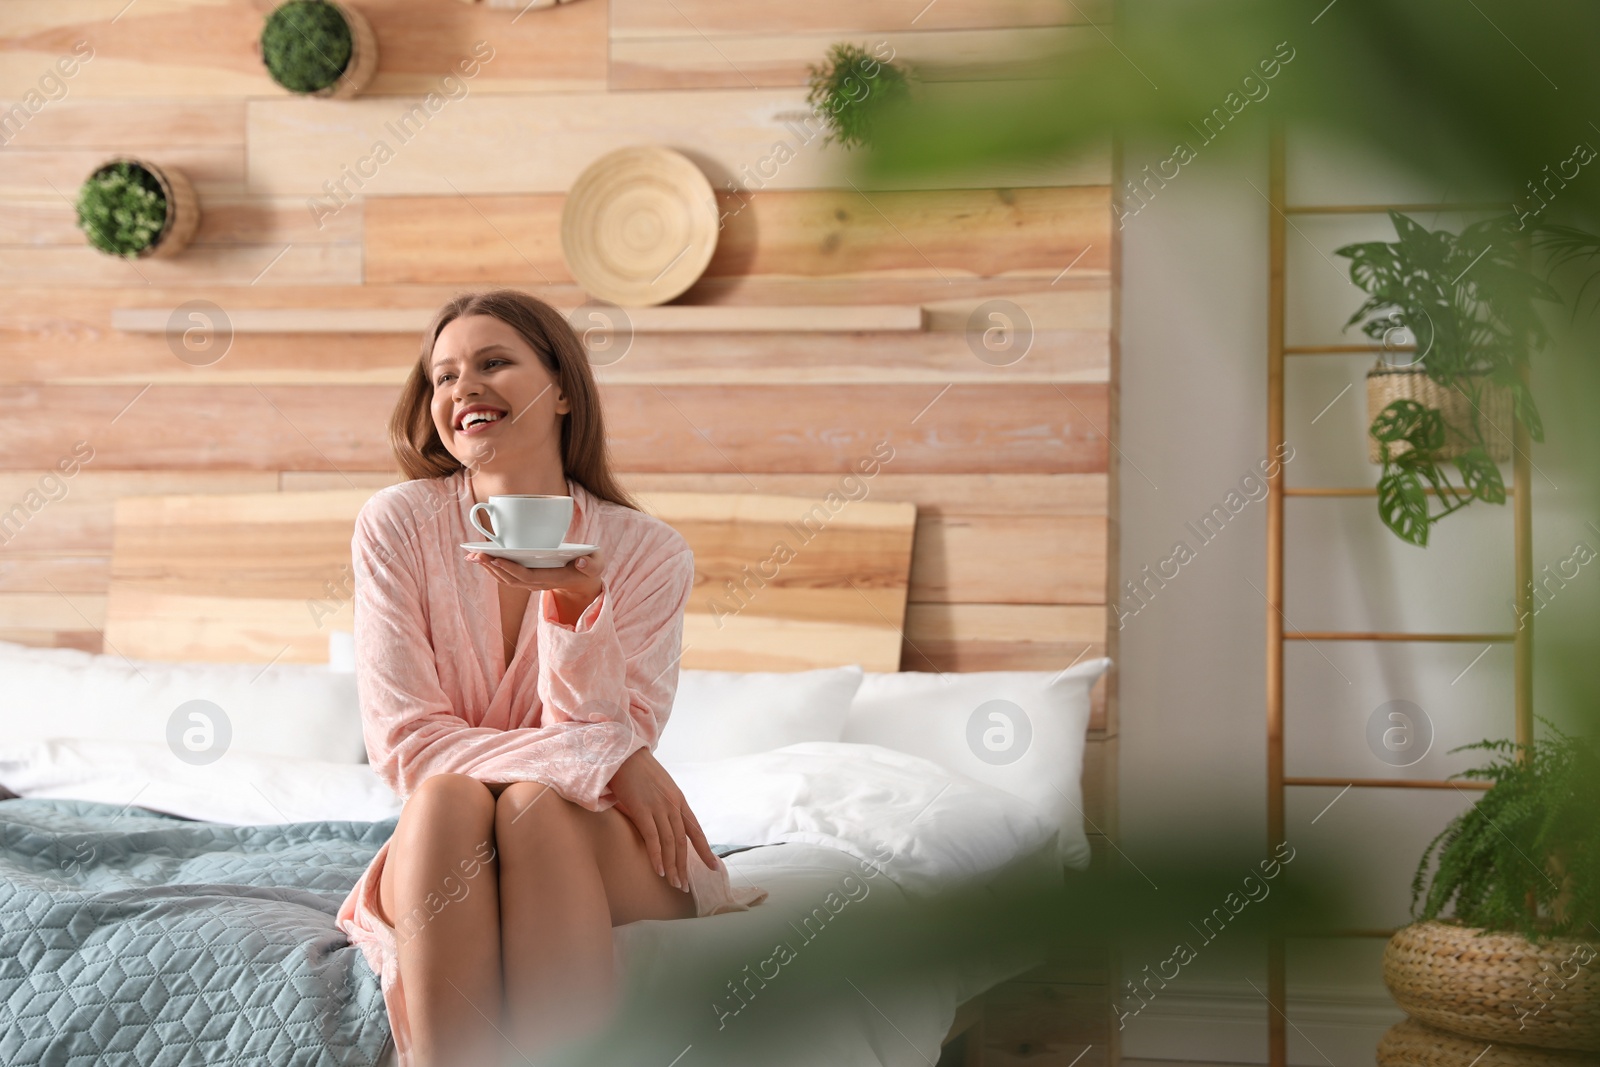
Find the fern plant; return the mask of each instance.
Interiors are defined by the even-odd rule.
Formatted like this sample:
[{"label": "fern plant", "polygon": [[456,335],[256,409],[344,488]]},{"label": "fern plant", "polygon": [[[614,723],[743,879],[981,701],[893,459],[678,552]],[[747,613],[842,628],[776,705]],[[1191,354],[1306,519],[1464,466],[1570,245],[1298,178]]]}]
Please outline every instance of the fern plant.
[{"label": "fern plant", "polygon": [[[1513,415],[1537,442],[1544,439],[1538,409],[1522,375],[1531,353],[1548,339],[1534,301],[1558,301],[1555,289],[1523,267],[1514,217],[1500,216],[1469,225],[1458,235],[1442,230],[1430,231],[1399,212],[1389,211],[1398,241],[1349,244],[1335,251],[1350,260],[1350,280],[1370,295],[1345,324],[1346,328],[1363,321],[1363,333],[1381,344],[1402,327],[1415,338],[1419,367],[1439,385],[1460,390],[1471,403],[1467,425],[1447,424],[1445,412],[1408,399],[1394,401],[1380,412],[1368,430],[1379,443],[1383,466],[1378,486],[1379,518],[1402,540],[1425,547],[1432,524],[1477,500],[1503,505],[1507,493],[1498,467],[1489,455],[1483,411],[1486,386],[1500,386],[1511,391]],[[1443,452],[1452,435],[1468,444],[1453,461],[1461,482],[1451,482]],[[1431,487],[1443,508],[1433,512],[1425,488]]]},{"label": "fern plant", "polygon": [[116,161],[98,169],[81,187],[76,204],[77,224],[94,247],[104,252],[133,259],[156,241],[165,223],[168,205],[160,184],[148,170],[134,162]]},{"label": "fern plant", "polygon": [[824,64],[809,66],[808,101],[815,113],[820,114],[831,130],[823,143],[836,141],[846,148],[869,144],[887,106],[909,95],[907,73],[889,61],[878,59],[862,48],[848,43],[833,44]]},{"label": "fern plant", "polygon": [[294,92],[313,93],[334,85],[343,74],[351,59],[353,48],[350,28],[338,8],[324,0],[290,0],[274,10],[266,21],[261,38],[262,56],[269,73],[278,84]]},{"label": "fern plant", "polygon": [[[1419,921],[1435,920],[1450,907],[1459,923],[1489,931],[1515,932],[1533,941],[1583,932],[1585,936],[1600,934],[1600,760],[1591,741],[1566,735],[1542,718],[1551,736],[1524,747],[1508,740],[1487,740],[1453,750],[1484,750],[1497,756],[1489,765],[1470,769],[1454,777],[1493,782],[1474,806],[1458,816],[1428,844],[1412,882],[1412,915]],[[1435,857],[1438,864],[1429,881],[1428,870]]]}]

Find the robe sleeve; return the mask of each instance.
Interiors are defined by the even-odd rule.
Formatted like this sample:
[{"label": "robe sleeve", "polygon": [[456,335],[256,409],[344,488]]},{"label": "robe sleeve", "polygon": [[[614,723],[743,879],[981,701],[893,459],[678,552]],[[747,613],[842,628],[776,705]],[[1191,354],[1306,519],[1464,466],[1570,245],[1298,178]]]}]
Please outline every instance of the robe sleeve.
[{"label": "robe sleeve", "polygon": [[[376,773],[404,800],[431,774],[462,773],[486,782],[540,781],[589,810],[602,810],[616,802],[607,787],[618,766],[642,744],[653,744],[672,702],[683,611],[692,581],[692,556],[645,576],[642,585],[635,575],[607,576],[604,592],[573,628],[547,621],[554,608],[541,593],[539,692],[542,700],[558,702],[544,711],[540,727],[505,730],[471,726],[458,712],[439,681],[426,614],[426,571],[418,534],[384,498],[375,497],[359,514],[352,543],[356,593],[355,636],[358,692],[369,759]],[[620,628],[610,620],[613,600],[622,612],[643,601],[647,609]],[[662,676],[653,679],[629,661],[629,654],[642,655]],[[664,639],[673,645],[666,671],[658,661]],[[671,629],[671,637],[647,633],[652,623]],[[662,591],[685,575],[682,590]],[[671,601],[676,613],[668,618],[664,602]],[[573,647],[551,648],[565,638]],[[638,705],[631,686],[639,684]]]},{"label": "robe sleeve", "polygon": [[[641,747],[653,750],[672,708],[682,650],[684,610],[692,590],[694,567],[692,551],[682,542],[632,559],[626,572],[606,574],[602,594],[571,625],[560,622],[553,594],[541,592],[538,628],[539,674],[537,683],[544,723],[616,724],[626,730],[620,737],[610,729],[577,735],[589,750],[586,754],[608,768],[606,782],[621,763]],[[608,807],[615,800],[607,790],[602,799]]]}]

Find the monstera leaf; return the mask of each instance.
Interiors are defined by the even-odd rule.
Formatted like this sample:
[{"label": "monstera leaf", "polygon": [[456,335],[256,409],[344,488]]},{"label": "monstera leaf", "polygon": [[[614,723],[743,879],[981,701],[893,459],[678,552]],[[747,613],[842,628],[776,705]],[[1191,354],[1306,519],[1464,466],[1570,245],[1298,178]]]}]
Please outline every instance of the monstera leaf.
[{"label": "monstera leaf", "polygon": [[1384,445],[1383,454],[1387,457],[1389,453],[1388,445],[1403,441],[1410,445],[1412,451],[1433,452],[1443,447],[1446,435],[1446,426],[1441,412],[1410,399],[1401,399],[1392,402],[1379,414],[1370,427],[1370,434]]},{"label": "monstera leaf", "polygon": [[1421,480],[1416,471],[1408,468],[1397,468],[1382,476],[1377,487],[1380,516],[1385,524],[1404,541],[1422,547],[1426,547],[1431,521],[1427,497]]},{"label": "monstera leaf", "polygon": [[1488,503],[1503,504],[1506,498],[1504,483],[1498,467],[1483,447],[1479,446],[1471,449],[1456,459],[1456,465],[1462,476],[1464,484],[1473,497]]}]

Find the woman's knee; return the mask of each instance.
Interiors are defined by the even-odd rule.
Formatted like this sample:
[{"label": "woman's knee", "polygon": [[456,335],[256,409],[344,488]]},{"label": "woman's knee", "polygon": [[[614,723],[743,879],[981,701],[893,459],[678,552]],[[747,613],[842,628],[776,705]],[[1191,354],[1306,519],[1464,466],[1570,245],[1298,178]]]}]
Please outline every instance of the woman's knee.
[{"label": "woman's knee", "polygon": [[552,846],[562,842],[581,842],[584,838],[586,816],[593,816],[586,809],[566,799],[556,790],[542,783],[520,782],[509,785],[497,798],[494,819],[494,832],[500,849],[524,847],[531,842]]},{"label": "woman's knee", "polygon": [[465,775],[449,773],[430,776],[422,781],[404,803],[398,830],[410,834],[468,835],[474,838],[486,837],[493,824],[495,799],[486,784]]},{"label": "woman's knee", "polygon": [[403,806],[379,886],[379,904],[385,921],[398,927],[388,916],[393,908],[410,909],[421,899],[457,900],[465,897],[482,878],[494,878],[492,863],[495,858],[493,836],[494,798],[486,785],[466,775],[441,774],[424,779]]},{"label": "woman's knee", "polygon": [[571,806],[556,790],[545,784],[537,782],[516,782],[507,786],[496,799],[494,818],[497,834],[509,831],[514,827],[524,829],[566,817]]}]

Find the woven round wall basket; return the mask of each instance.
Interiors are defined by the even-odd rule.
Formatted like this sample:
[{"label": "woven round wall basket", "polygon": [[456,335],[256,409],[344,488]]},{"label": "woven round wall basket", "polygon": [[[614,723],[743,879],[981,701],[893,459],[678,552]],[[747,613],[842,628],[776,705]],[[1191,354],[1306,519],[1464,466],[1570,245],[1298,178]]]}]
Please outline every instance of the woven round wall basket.
[{"label": "woven round wall basket", "polygon": [[1489,1042],[1448,1033],[1429,1027],[1412,1019],[1406,1019],[1389,1029],[1380,1040],[1376,1052],[1378,1067],[1581,1067],[1593,1067],[1596,1059],[1591,1053],[1553,1050]]},{"label": "woven round wall basket", "polygon": [[1555,939],[1537,945],[1515,934],[1488,933],[1456,924],[1433,921],[1413,924],[1394,933],[1383,954],[1383,980],[1400,1008],[1412,1017],[1436,1029],[1482,1041],[1559,1049],[1600,1050],[1600,947],[1579,940]]},{"label": "woven round wall basket", "polygon": [[[1470,427],[1474,413],[1472,400],[1459,389],[1436,382],[1418,367],[1396,367],[1380,364],[1367,372],[1367,426],[1388,406],[1396,400],[1409,399],[1441,411],[1447,426],[1445,446],[1439,454],[1445,459],[1455,459],[1467,449],[1470,441],[1456,427]],[[1484,382],[1480,394],[1479,405],[1487,450],[1492,460],[1503,463],[1511,460],[1513,415],[1512,396],[1509,388]],[[1368,462],[1375,464],[1382,463],[1380,443],[1368,433]],[[1397,442],[1389,445],[1391,456],[1410,450],[1407,443]]]},{"label": "woven round wall basket", "polygon": [[160,166],[150,161],[128,156],[118,156],[106,161],[94,170],[95,175],[117,163],[129,163],[141,168],[155,179],[166,202],[166,212],[162,227],[150,244],[137,253],[137,258],[165,258],[175,256],[191,242],[198,228],[200,217],[199,200],[192,185],[182,173],[173,168]]},{"label": "woven round wall basket", "polygon": [[568,193],[561,217],[561,244],[570,273],[591,296],[622,306],[649,306],[663,303],[685,292],[704,272],[716,247],[720,218],[716,198],[708,179],[688,157],[662,146],[632,146],[609,153],[592,163],[576,180]]}]

